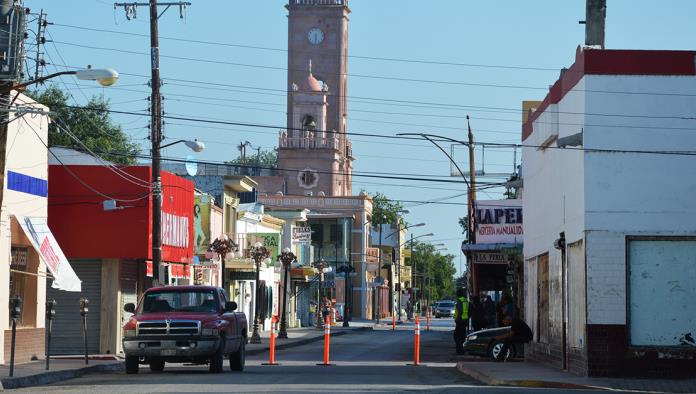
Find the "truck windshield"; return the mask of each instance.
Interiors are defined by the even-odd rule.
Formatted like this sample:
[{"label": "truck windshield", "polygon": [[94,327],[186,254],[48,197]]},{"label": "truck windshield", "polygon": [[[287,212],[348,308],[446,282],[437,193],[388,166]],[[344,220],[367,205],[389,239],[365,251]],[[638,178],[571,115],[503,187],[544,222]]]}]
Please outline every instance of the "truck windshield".
[{"label": "truck windshield", "polygon": [[200,312],[205,313],[218,312],[218,304],[214,290],[191,290],[183,291],[169,290],[159,291],[146,293],[140,307],[140,313],[186,312]]}]

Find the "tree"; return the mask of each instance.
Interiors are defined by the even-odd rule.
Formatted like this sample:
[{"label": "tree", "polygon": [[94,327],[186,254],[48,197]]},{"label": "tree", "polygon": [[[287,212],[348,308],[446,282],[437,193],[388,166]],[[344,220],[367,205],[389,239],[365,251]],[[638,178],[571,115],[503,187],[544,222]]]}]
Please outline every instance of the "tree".
[{"label": "tree", "polygon": [[227,164],[244,165],[257,166],[272,167],[276,167],[278,161],[277,152],[274,150],[270,151],[260,151],[255,154],[248,156],[244,160],[240,157],[234,159],[226,162]]},{"label": "tree", "polygon": [[373,209],[372,210],[372,225],[398,223],[403,224],[403,220],[399,214],[403,209],[403,204],[400,202],[391,200],[384,194],[378,192],[372,196]]},{"label": "tree", "polygon": [[[129,136],[124,133],[120,125],[114,123],[111,119],[109,113],[110,106],[109,101],[102,96],[92,96],[84,107],[69,106],[67,94],[54,85],[40,92],[34,91],[26,93],[38,102],[50,108],[52,121],[49,125],[48,136],[48,146],[62,146],[81,151],[86,151],[82,144],[105,159],[115,163],[124,164],[134,164],[136,155],[140,152],[138,145],[132,142]],[[60,129],[62,128],[69,130],[75,138]]]},{"label": "tree", "polygon": [[442,299],[453,299],[456,291],[455,286],[455,281],[456,269],[454,261],[455,256],[449,254],[443,255],[438,252],[433,245],[426,243],[415,241],[413,247],[413,252],[409,262],[413,268],[414,262],[417,275],[417,287],[421,287],[423,297],[434,301]]}]

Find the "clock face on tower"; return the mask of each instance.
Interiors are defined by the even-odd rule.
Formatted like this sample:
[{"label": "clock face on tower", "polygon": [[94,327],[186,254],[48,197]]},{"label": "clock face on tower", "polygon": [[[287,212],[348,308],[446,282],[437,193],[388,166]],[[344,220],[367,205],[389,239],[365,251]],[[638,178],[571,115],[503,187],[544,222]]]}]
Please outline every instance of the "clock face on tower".
[{"label": "clock face on tower", "polygon": [[311,44],[316,45],[320,44],[324,39],[324,32],[319,28],[316,28],[316,27],[309,30],[307,36],[308,36],[308,40]]},{"label": "clock face on tower", "polygon": [[299,186],[305,189],[310,189],[316,187],[318,183],[318,175],[317,171],[310,168],[306,168],[298,173],[297,178]]}]

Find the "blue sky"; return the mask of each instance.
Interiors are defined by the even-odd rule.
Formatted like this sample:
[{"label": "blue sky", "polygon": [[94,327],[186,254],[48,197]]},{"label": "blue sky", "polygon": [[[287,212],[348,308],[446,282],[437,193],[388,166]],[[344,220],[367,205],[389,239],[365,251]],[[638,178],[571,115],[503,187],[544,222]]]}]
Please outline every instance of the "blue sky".
[{"label": "blue sky", "polygon": [[[575,48],[584,41],[584,0],[522,2],[518,1],[414,0],[351,0],[349,55],[420,60],[496,67],[449,65],[350,58],[348,73],[372,77],[349,77],[349,131],[385,135],[407,132],[426,132],[465,139],[466,115],[470,115],[477,142],[518,143],[520,138],[520,113],[516,111],[490,111],[479,107],[520,108],[522,99],[543,99],[546,88],[556,80],[559,70],[572,64]],[[283,0],[193,0],[183,20],[172,8],[160,19],[160,36],[224,43],[234,45],[213,45],[160,39],[161,55],[190,59],[161,58],[165,113],[191,117],[284,126],[286,74],[287,17]],[[80,105],[92,94],[103,94],[112,101],[114,110],[144,111],[147,107],[149,65],[147,37],[91,31],[65,25],[110,30],[126,33],[149,34],[148,9],[140,7],[136,20],[126,21],[123,10],[104,0],[25,0],[25,5],[36,12],[43,8],[48,14],[51,43],[46,43],[46,61],[57,65],[111,67],[124,74],[115,87],[104,89],[65,77],[60,83]],[[644,0],[608,0],[606,42],[608,49],[694,49],[696,1],[674,0],[655,6],[655,2]],[[394,200],[429,201],[455,196],[444,201],[463,205],[448,205],[404,203],[412,213],[406,218],[410,223],[427,222],[415,234],[435,232],[434,243],[444,242],[459,268],[462,235],[456,219],[466,214],[464,187],[458,184],[355,178],[354,190],[382,191]],[[446,157],[425,142],[389,140],[357,136],[353,138],[354,170],[417,174],[421,177],[447,179],[450,167]],[[267,151],[277,145],[277,130],[168,121],[164,130],[168,140],[195,137],[206,142],[207,150],[196,157],[206,160],[225,161],[238,156],[237,144],[245,139]],[[488,173],[510,173],[513,167],[513,149],[487,149],[485,164]],[[147,116],[115,116],[126,131],[147,150]],[[167,149],[165,156],[184,157],[189,153],[179,146]],[[479,199],[500,199],[500,188],[478,194]],[[410,101],[406,103],[365,101],[365,97]],[[425,82],[387,80],[384,76],[429,81]],[[93,47],[118,49],[142,54],[127,53]],[[264,49],[241,48],[237,45],[268,48]],[[447,104],[479,108],[453,108]],[[467,83],[504,86],[472,86]],[[509,66],[527,67],[536,69],[514,69]],[[45,72],[57,71],[50,64]]]}]

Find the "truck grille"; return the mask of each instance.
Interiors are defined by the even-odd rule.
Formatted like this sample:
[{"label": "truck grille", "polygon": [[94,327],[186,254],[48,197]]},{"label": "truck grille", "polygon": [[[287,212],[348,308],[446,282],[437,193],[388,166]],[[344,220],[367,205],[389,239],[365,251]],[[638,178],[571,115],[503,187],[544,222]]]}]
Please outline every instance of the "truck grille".
[{"label": "truck grille", "polygon": [[136,335],[158,335],[195,336],[200,334],[200,321],[186,320],[165,320],[161,321],[156,321],[138,322],[137,327]]}]

